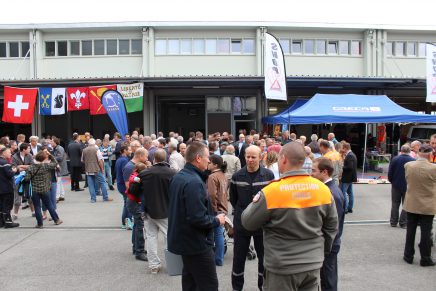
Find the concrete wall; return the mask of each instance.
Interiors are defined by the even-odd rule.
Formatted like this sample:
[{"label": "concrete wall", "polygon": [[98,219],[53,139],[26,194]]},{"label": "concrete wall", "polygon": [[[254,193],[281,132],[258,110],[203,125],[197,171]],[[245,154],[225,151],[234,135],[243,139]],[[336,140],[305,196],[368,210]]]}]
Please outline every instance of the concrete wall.
[{"label": "concrete wall", "polygon": [[[0,59],[0,79],[61,78],[81,78],[139,76],[194,76],[207,75],[214,76],[261,75],[262,67],[262,37],[259,27],[242,28],[238,27],[202,27],[196,28],[174,27],[157,27],[146,29],[140,26],[127,28],[89,28],[81,29],[65,28],[37,30],[35,34],[35,52],[32,45],[32,31],[16,30],[0,30],[0,41],[31,41],[31,57],[24,60],[20,58]],[[349,40],[361,40],[362,56],[298,55],[285,55],[287,75],[328,76],[364,76],[425,78],[425,57],[403,57],[387,56],[384,45],[389,41],[436,42],[436,36],[433,32],[413,31],[397,31],[352,29],[302,28],[283,28],[266,29],[278,38],[296,39]],[[155,55],[155,40],[170,38],[255,38],[255,51],[253,55],[218,54],[214,55]],[[143,55],[89,56],[45,57],[45,42],[59,40],[93,40],[96,39],[143,39]]]},{"label": "concrete wall", "polygon": [[39,78],[75,78],[98,77],[113,77],[136,76],[141,76],[142,60],[142,56],[96,56],[94,57],[67,57],[43,58],[41,65],[42,69]]},{"label": "concrete wall", "polygon": [[[0,58],[0,79],[26,79],[30,78],[30,70],[31,68],[30,63],[29,58]],[[0,42],[17,42],[24,41],[29,42],[29,36],[28,32],[24,31],[17,32],[0,33]]]},{"label": "concrete wall", "polygon": [[172,76],[182,75],[180,76],[213,75],[217,76],[221,75],[225,76],[238,75],[256,75],[257,65],[256,60],[256,56],[247,55],[243,56],[216,55],[212,56],[154,56],[155,72],[155,76]]}]

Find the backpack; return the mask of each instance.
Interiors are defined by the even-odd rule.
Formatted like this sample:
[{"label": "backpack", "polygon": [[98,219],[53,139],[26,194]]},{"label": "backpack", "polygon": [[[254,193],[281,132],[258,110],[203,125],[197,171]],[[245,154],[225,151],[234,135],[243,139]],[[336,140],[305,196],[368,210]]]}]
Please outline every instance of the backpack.
[{"label": "backpack", "polygon": [[142,194],[142,190],[141,183],[139,182],[135,182],[134,180],[138,175],[139,174],[135,171],[134,171],[129,178],[129,186],[127,192],[132,195],[138,197]]}]

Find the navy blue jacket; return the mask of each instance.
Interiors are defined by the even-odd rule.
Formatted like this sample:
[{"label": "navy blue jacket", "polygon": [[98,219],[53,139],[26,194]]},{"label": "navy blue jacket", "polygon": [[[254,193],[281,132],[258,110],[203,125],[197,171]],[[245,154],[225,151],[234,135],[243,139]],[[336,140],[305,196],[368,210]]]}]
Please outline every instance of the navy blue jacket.
[{"label": "navy blue jacket", "polygon": [[415,161],[414,157],[413,159],[409,154],[402,154],[393,158],[390,163],[389,168],[388,175],[388,179],[391,183],[394,188],[404,193],[407,191],[407,185],[405,177],[405,170],[404,165],[409,162],[411,161]]},{"label": "navy blue jacket", "polygon": [[10,194],[14,193],[13,184],[13,178],[15,173],[12,170],[12,165],[6,160],[2,157],[0,157],[0,195],[3,194]]},{"label": "navy blue jacket", "polygon": [[175,175],[171,181],[169,190],[168,229],[167,243],[168,241],[168,250],[173,253],[180,255],[190,255],[201,254],[211,250],[214,245],[213,229],[220,225],[219,221],[213,214],[210,200],[205,183],[207,177],[197,168],[188,162],[183,169]]},{"label": "navy blue jacket", "polygon": [[259,235],[263,233],[262,229],[259,229],[253,232],[248,231],[242,226],[241,219],[242,212],[244,211],[253,200],[253,197],[273,180],[274,180],[274,175],[272,171],[262,166],[261,165],[253,181],[245,165],[240,170],[233,174],[230,184],[230,201],[234,210],[234,218],[233,222],[235,230],[246,235]]},{"label": "navy blue jacket", "polygon": [[334,253],[338,253],[340,249],[341,242],[341,238],[343,230],[344,220],[345,214],[344,207],[345,209],[344,197],[342,192],[337,185],[333,180],[332,180],[328,182],[324,185],[328,186],[334,198],[337,211],[338,219],[338,231],[335,238],[333,243],[331,252]]}]

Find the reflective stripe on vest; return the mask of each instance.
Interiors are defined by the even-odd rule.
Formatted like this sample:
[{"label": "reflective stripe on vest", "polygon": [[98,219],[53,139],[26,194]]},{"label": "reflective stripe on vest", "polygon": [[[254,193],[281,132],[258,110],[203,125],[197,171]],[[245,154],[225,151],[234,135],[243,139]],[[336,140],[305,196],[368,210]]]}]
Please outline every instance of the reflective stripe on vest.
[{"label": "reflective stripe on vest", "polygon": [[300,209],[329,204],[332,202],[332,195],[329,189],[325,184],[318,180],[309,176],[290,176],[277,181],[274,181],[262,190],[265,196],[267,207],[268,209],[287,208],[295,208]]}]

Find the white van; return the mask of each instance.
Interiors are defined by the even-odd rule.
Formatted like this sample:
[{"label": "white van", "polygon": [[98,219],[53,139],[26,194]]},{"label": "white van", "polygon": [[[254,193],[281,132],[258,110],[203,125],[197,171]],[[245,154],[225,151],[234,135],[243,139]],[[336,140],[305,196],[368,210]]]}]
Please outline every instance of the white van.
[{"label": "white van", "polygon": [[432,125],[415,125],[410,127],[407,136],[407,140],[410,141],[418,140],[422,142],[424,142],[422,141],[428,142],[431,136],[431,135],[436,134],[436,124]]}]

